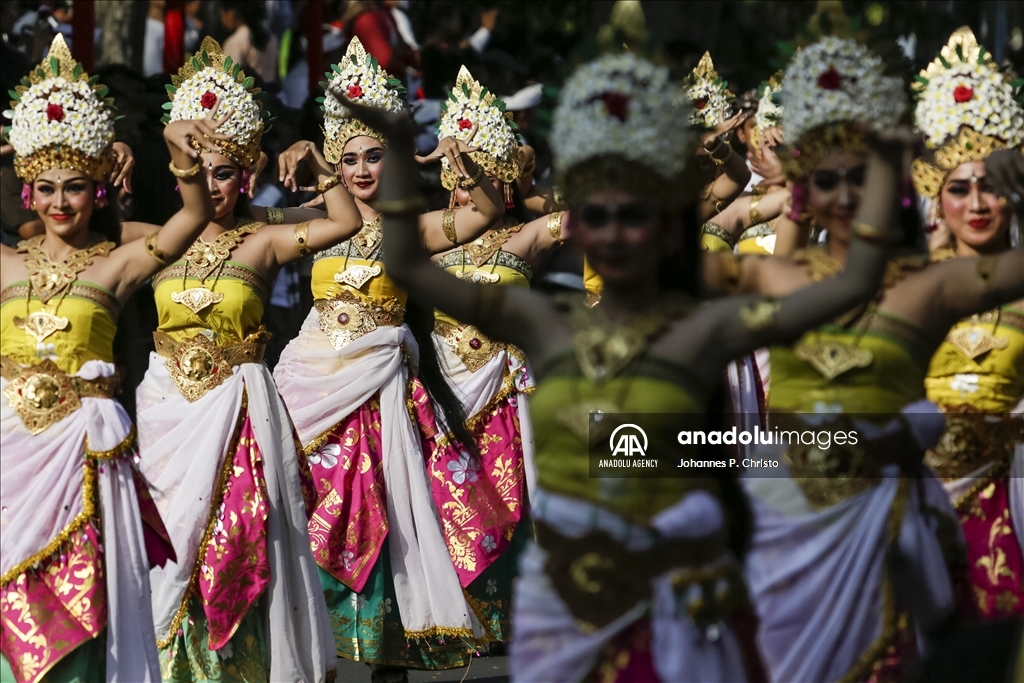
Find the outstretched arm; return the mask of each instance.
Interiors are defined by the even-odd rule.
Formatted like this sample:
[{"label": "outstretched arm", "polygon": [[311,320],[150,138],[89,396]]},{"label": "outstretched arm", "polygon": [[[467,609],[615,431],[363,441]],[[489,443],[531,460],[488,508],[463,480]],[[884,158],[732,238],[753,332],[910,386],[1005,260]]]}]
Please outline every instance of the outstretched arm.
[{"label": "outstretched arm", "polygon": [[1002,304],[1024,298],[1024,248],[1019,247],[997,255],[950,259],[930,266],[929,270],[934,270],[933,277],[940,287],[939,299],[950,324],[967,316],[985,311]]},{"label": "outstretched arm", "polygon": [[479,149],[470,145],[476,133],[475,128],[466,142],[451,137],[440,140],[436,149],[426,156],[413,156],[418,163],[430,163],[446,157],[459,179],[459,184],[468,191],[473,205],[455,210],[449,209],[421,214],[418,223],[423,244],[429,253],[436,254],[473,240],[497,222],[504,214],[505,209],[503,196],[483,170],[471,157],[470,153]]},{"label": "outstretched arm", "polygon": [[893,217],[895,213],[895,192],[904,158],[902,146],[899,150],[884,149],[870,155],[864,197],[858,211],[846,266],[836,277],[808,286],[786,296],[775,299],[768,297],[737,297],[717,302],[709,307],[708,314],[716,331],[708,350],[722,364],[762,346],[787,341],[853,308],[876,294],[885,271],[888,251],[885,245],[891,241]]},{"label": "outstretched arm", "polygon": [[217,142],[229,139],[226,135],[217,132],[217,128],[229,119],[230,115],[215,119],[219,103],[205,119],[174,121],[164,128],[164,137],[171,154],[171,166],[176,169],[183,206],[159,231],[141,230],[149,233],[146,239],[129,242],[111,252],[109,263],[120,274],[114,287],[114,294],[123,301],[141,284],[164,266],[177,258],[187,250],[213,217],[214,210],[207,182],[199,164],[199,154],[190,146],[193,139],[209,150],[220,151]]},{"label": "outstretched arm", "polygon": [[301,141],[294,144],[281,154],[278,163],[282,180],[286,186],[293,190],[300,189],[295,178],[299,165],[306,164],[319,184],[316,188],[323,197],[327,214],[296,225],[288,223],[268,226],[260,231],[270,242],[272,260],[267,266],[274,268],[298,259],[313,251],[325,249],[354,235],[362,228],[362,219],[353,199],[341,182],[340,174],[335,172],[313,143],[308,141]]}]

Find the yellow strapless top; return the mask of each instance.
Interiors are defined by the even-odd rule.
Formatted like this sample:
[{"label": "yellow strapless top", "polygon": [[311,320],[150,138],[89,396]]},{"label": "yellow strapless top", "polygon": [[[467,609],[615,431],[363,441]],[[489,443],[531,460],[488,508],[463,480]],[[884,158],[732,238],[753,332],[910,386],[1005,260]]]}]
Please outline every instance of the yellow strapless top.
[{"label": "yellow strapless top", "polygon": [[925,383],[928,399],[949,410],[964,406],[980,412],[1006,413],[1024,397],[1024,313],[1007,305],[971,319],[963,320],[953,327],[932,358]]},{"label": "yellow strapless top", "polygon": [[[529,403],[534,434],[535,458],[540,486],[549,491],[585,500],[612,510],[638,524],[647,523],[652,516],[674,504],[688,491],[696,487],[709,488],[707,480],[692,478],[624,479],[603,479],[590,477],[588,423],[591,410],[601,409],[610,412],[647,413],[699,413],[698,421],[703,422],[703,403],[694,397],[702,393],[678,366],[670,362],[648,357],[640,359],[628,376],[617,376],[600,385],[582,376],[573,353],[568,352],[547,365]],[[678,444],[652,444],[648,452],[679,452]]]},{"label": "yellow strapless top", "polygon": [[[348,291],[359,294],[364,298],[375,300],[395,298],[405,304],[408,294],[396,285],[394,281],[387,276],[383,262],[343,256],[324,256],[315,260],[312,270],[311,290],[315,300],[336,298],[341,291]],[[350,284],[340,283],[334,277],[345,272],[358,273],[361,269],[369,278],[357,289]],[[372,275],[372,269],[379,269],[379,274]]]},{"label": "yellow strapless top", "polygon": [[[34,295],[25,306],[28,286],[26,281],[16,282],[5,288],[0,295],[0,353],[23,365],[37,364],[50,358],[64,373],[75,374],[85,362],[92,360],[113,362],[113,344],[120,305],[112,293],[97,285],[77,279],[55,312],[56,299],[52,299],[46,307]],[[40,342],[15,323],[29,314],[45,310],[69,321],[64,329],[55,331]]]},{"label": "yellow strapless top", "polygon": [[[517,255],[500,249],[493,254],[484,265],[476,266],[461,249],[445,254],[435,264],[461,279],[481,284],[491,284],[529,288],[533,270],[526,261]],[[436,318],[454,325],[461,324],[442,312],[435,311]]]},{"label": "yellow strapless top", "polygon": [[603,287],[603,280],[599,274],[592,268],[588,262],[584,258],[583,271],[583,280],[585,290],[593,296],[600,297]]},{"label": "yellow strapless top", "polygon": [[[876,312],[866,327],[845,328],[835,325],[827,325],[805,334],[796,345],[770,348],[771,378],[770,410],[801,413],[834,412],[873,414],[896,414],[907,404],[922,397],[927,360],[934,345],[918,327],[896,316]],[[816,365],[828,367],[828,360],[842,360],[844,356],[851,357],[849,368],[830,379]],[[832,366],[834,371],[844,367],[840,364]]]},{"label": "yellow strapless top", "polygon": [[[219,278],[207,277],[205,284],[191,275],[186,278],[184,261],[175,262],[159,273],[153,281],[158,318],[158,329],[168,334],[177,341],[183,341],[207,330],[213,331],[215,342],[222,345],[242,342],[246,337],[259,329],[264,310],[264,303],[269,297],[270,285],[258,272],[243,264],[229,260],[224,262]],[[188,289],[204,287],[215,294],[224,296],[219,302],[212,303],[196,313],[184,304],[175,302],[172,297]]]},{"label": "yellow strapless top", "polygon": [[702,226],[701,243],[701,247],[704,251],[713,252],[731,252],[736,242],[735,238],[718,225],[709,221]]},{"label": "yellow strapless top", "polygon": [[769,223],[760,223],[749,228],[740,235],[736,248],[738,253],[743,254],[772,254],[774,251],[776,237],[774,227]]}]

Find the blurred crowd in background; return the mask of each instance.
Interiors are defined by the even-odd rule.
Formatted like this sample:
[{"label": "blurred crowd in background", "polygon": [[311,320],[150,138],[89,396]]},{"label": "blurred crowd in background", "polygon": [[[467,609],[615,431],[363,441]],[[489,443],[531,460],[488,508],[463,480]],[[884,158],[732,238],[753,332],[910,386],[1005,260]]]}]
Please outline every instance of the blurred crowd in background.
[{"label": "blurred crowd in background", "polygon": [[[136,159],[131,191],[117,193],[123,219],[163,224],[178,207],[160,124],[171,77],[208,34],[271,95],[263,101],[276,120],[262,142],[270,163],[256,181],[251,202],[265,206],[295,206],[311,198],[286,191],[279,182],[275,162],[278,154],[300,139],[322,144],[320,90],[310,91],[310,54],[321,72],[340,60],[354,35],[389,73],[403,76],[413,117],[424,128],[418,143],[422,154],[433,149],[440,106],[463,64],[490,90],[500,94],[515,117],[523,141],[536,149],[535,182],[552,185],[547,137],[560,85],[576,64],[596,54],[595,36],[610,14],[612,0],[545,2],[421,0],[103,0],[91,3],[94,48],[92,72],[107,86],[118,110],[117,139],[131,146]],[[814,2],[731,1],[643,2],[648,26],[674,70],[683,75],[710,49],[717,69],[739,96],[752,89],[785,61],[777,44],[793,39],[792,27],[805,25]],[[865,15],[876,44],[905,60],[909,75],[930,60],[952,30],[967,22],[1000,62],[1007,61],[1024,73],[1024,3],[1005,1],[913,0],[906,2],[843,2],[848,15]],[[10,90],[45,54],[55,32],[63,33],[74,51],[74,12],[85,0],[7,0],[0,4],[3,54],[0,69],[4,90]],[[122,313],[118,343],[125,385],[121,399],[131,412],[135,386],[145,369],[156,322],[151,292],[140,290]],[[265,320],[275,337],[266,359],[271,368],[285,343],[294,337],[311,304],[307,265],[287,268],[279,275]],[[21,183],[12,171],[12,155],[5,148],[0,169],[3,241],[12,245],[43,230],[34,213],[20,207]],[[535,286],[578,279],[583,265],[564,248],[533,276]],[[448,204],[435,167],[427,166],[421,175],[437,209]],[[311,31],[317,31],[318,49],[309,50]],[[739,97],[739,108],[757,99]]]}]

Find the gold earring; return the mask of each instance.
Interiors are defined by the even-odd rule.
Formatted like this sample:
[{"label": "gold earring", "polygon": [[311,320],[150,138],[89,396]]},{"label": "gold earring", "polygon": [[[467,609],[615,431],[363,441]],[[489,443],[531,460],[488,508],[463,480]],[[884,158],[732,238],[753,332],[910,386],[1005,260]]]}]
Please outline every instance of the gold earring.
[{"label": "gold earring", "polygon": [[36,209],[36,203],[34,199],[31,203],[31,209],[34,210]]}]

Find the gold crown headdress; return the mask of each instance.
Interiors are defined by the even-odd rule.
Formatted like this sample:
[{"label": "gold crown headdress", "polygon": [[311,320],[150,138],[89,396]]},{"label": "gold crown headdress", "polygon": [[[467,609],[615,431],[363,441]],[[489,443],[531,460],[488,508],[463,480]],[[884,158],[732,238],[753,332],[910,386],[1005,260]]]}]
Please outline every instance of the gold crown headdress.
[{"label": "gold crown headdress", "polygon": [[[480,149],[471,153],[471,158],[489,174],[506,184],[514,182],[522,171],[522,161],[512,112],[505,112],[505,103],[474,79],[466,67],[462,65],[454,88],[448,95],[448,101],[442,104],[442,113],[438,128],[438,138],[452,137],[466,141],[475,126],[478,130],[470,144]],[[447,159],[442,159],[441,181],[446,189],[453,190],[459,178],[449,166]]]},{"label": "gold crown headdress", "polygon": [[768,81],[762,82],[758,89],[758,103],[756,112],[754,116],[755,124],[750,136],[750,145],[757,156],[761,157],[760,145],[765,130],[771,127],[780,126],[783,113],[783,106],[778,102],[783,79],[783,72],[777,72]]},{"label": "gold crown headdress", "polygon": [[866,125],[876,130],[886,130],[896,126],[907,107],[907,99],[901,79],[885,75],[885,63],[880,57],[854,39],[828,35],[796,52],[786,69],[780,96],[784,111],[782,119],[787,141],[787,154],[783,155],[784,171],[792,178],[803,178],[828,154],[841,151],[866,152],[865,142],[856,130],[858,124]]},{"label": "gold crown headdress", "polygon": [[683,81],[693,106],[693,111],[689,118],[689,124],[710,129],[715,127],[727,118],[730,103],[736,97],[727,88],[727,82],[721,78],[715,69],[710,53],[706,51],[695,68]]},{"label": "gold crown headdress", "polygon": [[48,56],[12,92],[11,110],[4,113],[14,124],[5,132],[15,151],[14,170],[25,183],[32,183],[39,174],[48,169],[67,168],[78,170],[97,181],[102,180],[111,168],[112,160],[110,150],[115,138],[113,101],[106,98],[107,88],[97,83],[97,77],[90,78],[72,56],[62,35],[58,34],[52,41]]},{"label": "gold crown headdress", "polygon": [[[566,82],[556,109],[550,139],[558,183],[570,204],[577,204],[600,188],[614,187],[657,196],[670,207],[686,200],[678,185],[692,149],[693,130],[679,122],[688,118],[692,110],[685,88],[671,80],[668,69],[654,64],[629,51],[631,44],[624,53],[605,55],[578,68]],[[641,41],[646,34],[639,2],[620,2],[612,14],[612,28],[602,33],[634,35]],[[603,47],[608,51],[620,47],[608,40]],[[625,28],[614,25],[629,20]]]},{"label": "gold crown headdress", "polygon": [[[357,37],[353,37],[341,62],[331,66],[332,71],[326,74],[330,81],[323,84],[326,88],[331,86],[346,95],[350,100],[396,113],[403,111],[405,90],[400,80],[392,77],[381,67],[376,59],[367,53]],[[324,152],[326,160],[336,164],[340,161],[346,143],[354,137],[365,135],[373,138],[386,146],[387,142],[383,135],[350,116],[348,110],[333,97],[321,97],[322,109],[325,113],[324,133],[325,137]]]},{"label": "gold crown headdress", "polygon": [[937,57],[916,78],[913,87],[917,100],[915,111],[917,126],[926,137],[927,146],[936,148],[934,164],[921,159],[914,160],[912,172],[915,187],[919,194],[930,197],[937,197],[949,172],[965,162],[983,161],[994,151],[1007,147],[1017,147],[1024,139],[1024,108],[1016,97],[1012,74],[1002,72],[989,53],[979,44],[970,28],[965,26],[954,32]]},{"label": "gold crown headdress", "polygon": [[[198,50],[172,78],[172,85],[167,86],[170,100],[163,108],[170,111],[161,119],[165,123],[181,120],[194,120],[203,118],[220,102],[219,116],[232,112],[232,117],[217,130],[234,138],[219,143],[226,156],[243,168],[250,168],[260,157],[260,142],[265,126],[264,119],[269,123],[269,112],[264,111],[259,100],[262,91],[254,86],[254,78],[246,76],[240,65],[222,51],[220,44],[212,38],[206,37]],[[201,153],[210,152],[193,139],[192,147]]]}]

